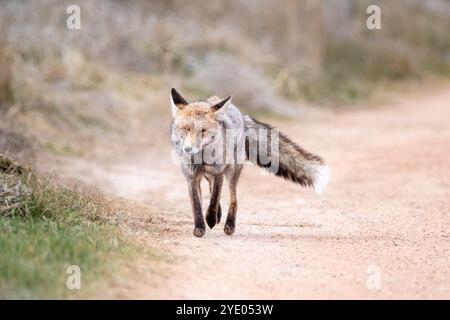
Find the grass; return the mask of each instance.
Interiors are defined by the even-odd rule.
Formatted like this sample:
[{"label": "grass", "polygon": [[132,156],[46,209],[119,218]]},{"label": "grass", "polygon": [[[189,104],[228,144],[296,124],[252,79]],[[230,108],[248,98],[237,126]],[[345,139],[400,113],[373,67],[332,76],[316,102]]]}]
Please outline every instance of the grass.
[{"label": "grass", "polygon": [[71,145],[66,143],[60,144],[51,142],[47,142],[42,145],[42,148],[47,151],[55,155],[75,155],[79,156],[82,155],[82,152],[77,150],[72,146]]},{"label": "grass", "polygon": [[[119,230],[105,219],[111,209],[98,197],[56,186],[48,181],[32,177],[25,178],[10,174],[0,172],[0,299],[28,298],[62,298],[81,297],[92,294],[89,288],[106,282],[115,272],[120,272],[120,267],[132,258],[137,252],[146,255],[146,251],[134,244],[122,239]],[[81,290],[70,290],[66,288],[67,277],[66,270],[69,265],[78,265],[81,270]]]},{"label": "grass", "polygon": [[[357,36],[342,40],[331,40],[327,42],[326,48],[323,59],[323,69],[320,77],[311,81],[302,87],[302,91],[307,99],[317,102],[329,101],[343,105],[349,104],[370,98],[379,86],[383,86],[387,83],[404,83],[409,81],[425,79],[430,76],[436,75],[444,78],[450,76],[450,39],[444,32],[450,27],[450,23],[446,14],[427,9],[424,5],[412,4],[406,9],[401,2],[381,1],[383,13],[383,30],[373,32],[364,30]],[[370,1],[362,1],[355,5],[361,13]]]}]

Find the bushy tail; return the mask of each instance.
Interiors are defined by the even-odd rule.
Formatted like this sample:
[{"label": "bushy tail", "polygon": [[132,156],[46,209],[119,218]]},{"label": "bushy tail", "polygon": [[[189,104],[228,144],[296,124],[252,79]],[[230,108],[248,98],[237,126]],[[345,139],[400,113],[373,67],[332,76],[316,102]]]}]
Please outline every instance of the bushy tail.
[{"label": "bushy tail", "polygon": [[[329,179],[329,168],[319,156],[310,153],[304,150],[282,133],[279,133],[279,147],[271,148],[271,130],[274,128],[269,125],[258,121],[246,115],[244,119],[247,134],[246,139],[246,153],[247,159],[274,174],[306,187],[312,187],[318,194],[324,191]],[[268,147],[268,154],[272,157],[278,157],[279,161],[277,168],[270,163],[264,163],[259,156],[255,157],[250,155],[258,154],[254,148],[261,147],[261,145]],[[257,134],[263,129],[262,134]]]}]

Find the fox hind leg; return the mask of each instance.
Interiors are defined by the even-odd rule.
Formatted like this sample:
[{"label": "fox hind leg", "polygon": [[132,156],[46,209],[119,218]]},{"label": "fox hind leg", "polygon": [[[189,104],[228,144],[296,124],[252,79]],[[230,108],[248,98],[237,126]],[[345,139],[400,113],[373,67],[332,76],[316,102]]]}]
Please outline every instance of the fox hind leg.
[{"label": "fox hind leg", "polygon": [[[220,198],[219,198],[218,202],[217,215],[216,213],[217,219],[217,224],[220,223],[222,214],[222,211],[220,202]],[[213,185],[214,177],[205,175],[206,178],[209,184],[209,187],[210,195],[212,195],[212,189]]]},{"label": "fox hind leg", "polygon": [[237,198],[236,189],[237,185],[243,165],[234,165],[230,170],[226,172],[226,176],[228,181],[230,193],[230,204],[228,213],[224,229],[224,232],[228,235],[232,235],[235,230],[236,221],[237,203]]},{"label": "fox hind leg", "polygon": [[[216,213],[217,218],[217,222],[215,223],[219,224],[221,220],[222,212],[220,201],[220,197],[219,196],[217,207],[218,205],[217,211],[217,215]],[[209,187],[210,195],[212,195],[212,190],[214,178],[213,176],[205,175],[205,177],[209,184]]]}]

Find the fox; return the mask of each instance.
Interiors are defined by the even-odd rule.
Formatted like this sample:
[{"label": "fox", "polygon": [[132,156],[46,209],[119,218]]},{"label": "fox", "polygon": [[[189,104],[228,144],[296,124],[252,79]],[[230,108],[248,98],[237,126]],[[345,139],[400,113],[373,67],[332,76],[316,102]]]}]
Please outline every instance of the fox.
[{"label": "fox", "polygon": [[[216,96],[212,96],[204,100],[197,100],[189,102],[173,87],[170,94],[170,102],[172,115],[171,130],[171,145],[181,163],[181,170],[187,180],[188,192],[194,220],[194,227],[193,236],[198,237],[204,237],[206,230],[205,221],[211,229],[221,221],[222,209],[220,202],[223,183],[226,179],[230,196],[227,216],[224,227],[224,233],[231,236],[235,231],[238,205],[236,188],[245,162],[251,162],[273,174],[304,187],[310,187],[320,194],[324,191],[330,177],[329,167],[321,157],[309,152],[302,148],[277,129],[268,124],[259,121],[247,114],[242,114],[232,102],[232,96],[223,99]],[[205,217],[203,216],[201,182],[204,177],[209,184],[210,198]]]}]

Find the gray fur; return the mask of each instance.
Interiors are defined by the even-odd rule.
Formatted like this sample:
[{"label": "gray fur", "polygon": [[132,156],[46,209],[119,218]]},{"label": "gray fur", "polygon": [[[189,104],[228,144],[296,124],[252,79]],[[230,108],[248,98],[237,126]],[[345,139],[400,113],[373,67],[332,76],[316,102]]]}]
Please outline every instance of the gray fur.
[{"label": "gray fur", "polygon": [[[217,149],[221,158],[228,153],[227,145],[223,139],[210,139],[207,147],[202,146],[203,139],[194,138],[195,142],[186,143],[188,135],[181,127],[190,121],[189,115],[200,121],[208,121],[208,117],[214,116],[213,122],[225,137],[225,130],[231,130],[236,139],[236,143],[232,145],[234,155],[240,151],[245,152],[247,159],[277,175],[290,180],[303,186],[313,187],[317,190],[324,187],[326,180],[322,176],[326,167],[321,158],[305,151],[289,139],[283,134],[279,134],[279,148],[270,148],[269,153],[274,156],[279,158],[279,166],[275,169],[267,163],[263,163],[259,157],[253,159],[249,155],[257,143],[272,141],[270,135],[256,136],[248,133],[252,131],[257,132],[262,129],[273,129],[269,125],[259,122],[247,115],[242,115],[238,108],[231,103],[231,97],[221,101],[216,97],[212,97],[206,102],[195,102],[185,105],[178,103],[184,99],[176,91],[172,90],[173,95],[175,92],[176,104],[172,96],[171,104],[174,117],[171,130],[171,140],[173,148],[182,160],[181,169],[187,180],[195,224],[194,235],[201,238],[205,232],[205,224],[201,204],[201,197],[200,182],[203,177],[207,179],[210,185],[211,198],[206,215],[206,221],[209,227],[213,228],[220,220],[221,216],[220,198],[223,179],[227,180],[230,192],[230,203],[225,225],[224,232],[229,235],[234,234],[236,223],[237,201],[236,188],[243,166],[235,157],[234,162],[211,163],[203,162],[194,164],[195,157],[199,154],[203,155],[208,147],[213,147]],[[195,149],[195,154],[186,153],[186,144]],[[197,130],[192,127],[189,132]],[[208,141],[208,136],[204,139]]]}]

